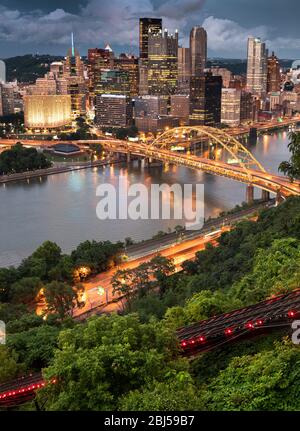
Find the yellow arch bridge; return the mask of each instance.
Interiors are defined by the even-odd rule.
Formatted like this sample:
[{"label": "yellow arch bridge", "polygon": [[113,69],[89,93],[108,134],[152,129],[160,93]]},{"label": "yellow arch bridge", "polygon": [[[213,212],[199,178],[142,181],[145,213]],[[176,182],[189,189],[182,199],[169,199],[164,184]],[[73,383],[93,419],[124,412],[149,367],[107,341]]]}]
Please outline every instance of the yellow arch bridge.
[{"label": "yellow arch bridge", "polygon": [[[268,173],[265,169],[244,145],[235,138],[221,129],[203,126],[194,126],[190,127],[179,127],[167,131],[151,142],[144,143],[124,141],[105,137],[94,140],[75,141],[78,145],[84,145],[100,143],[106,150],[117,153],[126,153],[129,160],[131,155],[147,159],[180,165],[199,170],[211,174],[226,177],[247,184],[247,200],[252,201],[254,194],[254,186],[262,190],[266,197],[270,192],[276,194],[278,200],[283,199],[293,195],[300,196],[300,182],[292,182],[286,177]],[[24,144],[30,146],[52,146],[54,141],[25,140]],[[198,154],[194,150],[206,141],[209,149]],[[1,139],[1,145],[13,145],[18,141]],[[179,152],[178,149],[185,149],[185,152]],[[67,144],[71,142],[62,142]]]}]

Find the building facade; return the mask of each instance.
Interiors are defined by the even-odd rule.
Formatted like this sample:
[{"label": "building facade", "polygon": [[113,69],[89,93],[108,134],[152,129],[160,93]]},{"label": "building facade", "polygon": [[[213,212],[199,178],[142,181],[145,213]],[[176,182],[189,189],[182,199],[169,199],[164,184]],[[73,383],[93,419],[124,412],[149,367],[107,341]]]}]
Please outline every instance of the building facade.
[{"label": "building facade", "polygon": [[207,60],[207,33],[205,29],[197,26],[192,28],[190,35],[190,45],[191,67],[191,76],[198,76],[203,73],[206,66]]},{"label": "building facade", "polygon": [[164,95],[168,96],[177,92],[178,76],[178,33],[176,30],[175,35],[169,34],[167,30],[162,33],[149,35],[148,44],[148,94],[153,95]]},{"label": "building facade", "polygon": [[24,107],[25,127],[33,129],[48,129],[59,128],[71,124],[71,95],[26,95],[24,98]]},{"label": "building facade", "polygon": [[234,89],[222,88],[221,115],[221,122],[231,127],[235,127],[239,126],[240,122],[241,112],[241,91]]},{"label": "building facade", "polygon": [[253,94],[259,97],[264,97],[267,92],[267,64],[268,52],[265,43],[262,42],[260,38],[249,37],[248,42],[248,49],[247,72],[247,90]]},{"label": "building facade", "polygon": [[267,91],[268,93],[272,92],[276,92],[280,91],[281,87],[281,81],[280,64],[278,59],[273,52],[271,57],[268,58],[268,62],[267,83]]},{"label": "building facade", "polygon": [[178,50],[178,93],[181,94],[189,94],[190,87],[191,65],[191,59],[190,48],[179,47]]},{"label": "building facade", "polygon": [[130,97],[123,95],[106,94],[96,95],[96,115],[95,119],[96,123],[99,127],[110,127],[119,128],[128,127],[132,125],[133,117],[133,111],[132,100]]}]

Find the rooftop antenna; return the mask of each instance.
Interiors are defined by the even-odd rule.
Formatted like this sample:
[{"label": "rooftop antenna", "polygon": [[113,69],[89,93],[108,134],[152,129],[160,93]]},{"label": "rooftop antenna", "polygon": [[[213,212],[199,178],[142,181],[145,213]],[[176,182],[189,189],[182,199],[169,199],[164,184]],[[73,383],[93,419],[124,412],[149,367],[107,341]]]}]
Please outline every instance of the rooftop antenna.
[{"label": "rooftop antenna", "polygon": [[75,56],[74,41],[74,35],[72,31],[71,35],[71,39],[72,49],[72,56],[74,57]]}]

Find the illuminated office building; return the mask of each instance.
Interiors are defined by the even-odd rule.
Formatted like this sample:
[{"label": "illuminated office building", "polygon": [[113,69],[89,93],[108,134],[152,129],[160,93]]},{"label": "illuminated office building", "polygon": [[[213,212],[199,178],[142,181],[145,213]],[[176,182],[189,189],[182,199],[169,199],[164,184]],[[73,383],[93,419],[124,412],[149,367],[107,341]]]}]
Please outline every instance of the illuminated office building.
[{"label": "illuminated office building", "polygon": [[133,110],[132,99],[129,97],[124,95],[106,94],[96,95],[96,124],[100,127],[114,127],[118,128],[127,127],[132,125],[133,117]]},{"label": "illuminated office building", "polygon": [[266,47],[265,43],[262,42],[260,38],[256,38],[250,37],[248,40],[248,51],[247,74],[247,90],[258,97],[262,97],[266,95],[267,89],[267,65],[268,51]]},{"label": "illuminated office building", "polygon": [[148,44],[149,34],[157,34],[161,32],[162,30],[162,19],[152,18],[140,18],[139,25],[139,57],[142,59],[148,59]]},{"label": "illuminated office building", "polygon": [[118,58],[115,58],[114,63],[114,68],[123,72],[127,73],[130,88],[129,91],[130,96],[133,97],[137,96],[139,92],[139,65],[137,57],[127,55],[122,53]]},{"label": "illuminated office building", "polygon": [[178,81],[178,33],[176,30],[175,35],[170,35],[166,29],[163,33],[149,35],[148,44],[148,94],[155,95],[163,95],[168,96],[176,93]]},{"label": "illuminated office building", "polygon": [[191,65],[191,61],[190,48],[179,47],[178,50],[178,93],[181,94],[189,94],[190,87]]},{"label": "illuminated office building", "polygon": [[144,95],[148,94],[148,49],[149,35],[159,34],[162,30],[162,19],[152,18],[140,18],[139,25],[139,94]]},{"label": "illuminated office building", "polygon": [[134,103],[134,111],[135,117],[154,117],[162,115],[168,115],[168,102],[166,98],[162,96],[146,95],[135,98]]},{"label": "illuminated office building", "polygon": [[228,125],[228,126],[235,127],[239,126],[240,122],[241,112],[241,91],[234,89],[224,88],[222,89],[221,112],[221,122]]},{"label": "illuminated office building", "polygon": [[101,79],[101,71],[104,69],[113,69],[114,63],[114,56],[113,52],[109,49],[103,49],[96,48],[88,50],[88,68],[89,86],[90,92],[94,92],[95,88],[97,84]]},{"label": "illuminated office building", "polygon": [[71,95],[28,95],[24,97],[24,105],[25,127],[33,129],[46,129],[59,128],[71,124]]},{"label": "illuminated office building", "polygon": [[191,76],[190,95],[190,112],[189,121],[190,125],[198,125],[217,126],[221,121],[221,104],[222,82],[222,77],[218,76],[213,76],[210,71],[199,76]]},{"label": "illuminated office building", "polygon": [[120,95],[118,94],[130,96],[130,79],[128,71],[112,69],[114,70],[107,70],[103,69],[101,72],[101,76],[99,81],[97,83],[95,89],[95,94],[115,94]]},{"label": "illuminated office building", "polygon": [[267,81],[267,91],[268,93],[272,92],[276,92],[280,91],[281,87],[281,81],[280,64],[278,59],[273,52],[271,57],[268,58],[268,62]]}]

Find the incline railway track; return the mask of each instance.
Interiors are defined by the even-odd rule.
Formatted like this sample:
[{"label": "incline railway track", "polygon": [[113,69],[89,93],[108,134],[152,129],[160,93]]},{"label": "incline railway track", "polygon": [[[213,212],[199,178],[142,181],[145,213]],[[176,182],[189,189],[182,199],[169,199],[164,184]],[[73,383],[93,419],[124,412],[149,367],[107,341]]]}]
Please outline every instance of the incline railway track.
[{"label": "incline railway track", "polygon": [[260,303],[246,307],[202,321],[180,329],[176,332],[180,341],[184,356],[193,356],[203,352],[215,349],[230,343],[236,342],[246,338],[250,338],[278,329],[286,327],[291,329],[291,323],[300,316],[300,289],[289,293],[269,299]]}]

